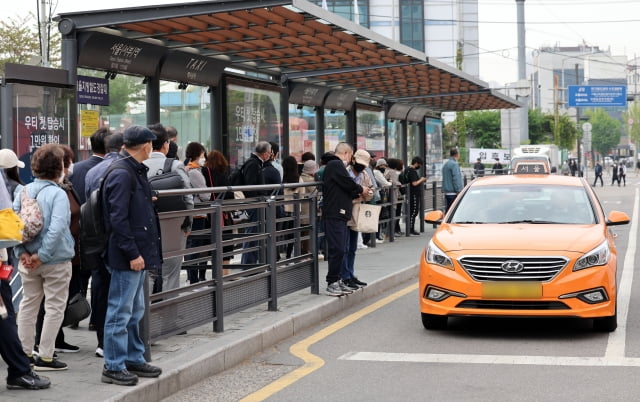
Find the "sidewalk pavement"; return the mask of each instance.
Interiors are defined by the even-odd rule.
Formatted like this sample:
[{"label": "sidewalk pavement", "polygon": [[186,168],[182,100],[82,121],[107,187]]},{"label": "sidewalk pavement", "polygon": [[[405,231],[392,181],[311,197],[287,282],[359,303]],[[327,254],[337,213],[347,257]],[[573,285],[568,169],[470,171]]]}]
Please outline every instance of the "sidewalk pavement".
[{"label": "sidewalk pavement", "polygon": [[[160,366],[164,373],[157,379],[140,378],[139,383],[132,387],[103,384],[100,379],[104,360],[93,355],[97,344],[95,332],[87,330],[88,320],[83,321],[77,330],[65,328],[65,337],[68,343],[80,346],[79,353],[59,353],[59,359],[68,364],[69,370],[56,372],[39,372],[51,379],[52,385],[50,389],[35,391],[18,390],[10,391],[0,384],[0,401],[35,401],[39,400],[67,402],[74,401],[158,401],[216,374],[233,367],[254,355],[350,307],[363,302],[407,281],[416,280],[420,254],[434,231],[430,225],[425,225],[425,232],[421,236],[401,237],[392,243],[377,244],[375,248],[359,249],[356,256],[356,275],[369,286],[340,298],[324,295],[327,264],[322,260],[320,264],[321,291],[319,295],[312,295],[308,288],[278,299],[279,311],[269,312],[266,304],[225,317],[225,330],[222,334],[213,332],[213,323],[191,330],[185,335],[176,335],[153,344],[151,348],[152,364]],[[6,365],[0,360],[0,370],[6,374]],[[415,313],[418,318],[418,305]]]}]

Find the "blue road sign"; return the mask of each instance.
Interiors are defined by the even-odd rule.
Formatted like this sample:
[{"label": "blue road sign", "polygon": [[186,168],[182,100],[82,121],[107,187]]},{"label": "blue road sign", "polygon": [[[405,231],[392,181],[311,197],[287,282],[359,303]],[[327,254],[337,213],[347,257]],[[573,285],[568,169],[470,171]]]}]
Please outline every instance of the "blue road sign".
[{"label": "blue road sign", "polygon": [[569,96],[568,105],[575,107],[626,107],[627,103],[627,87],[623,85],[594,86],[568,85]]}]

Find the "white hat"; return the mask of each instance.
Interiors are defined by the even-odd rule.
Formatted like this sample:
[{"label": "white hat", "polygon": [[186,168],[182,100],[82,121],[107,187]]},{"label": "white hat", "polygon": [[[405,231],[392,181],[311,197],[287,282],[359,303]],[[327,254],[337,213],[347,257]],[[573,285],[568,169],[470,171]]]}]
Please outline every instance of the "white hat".
[{"label": "white hat", "polygon": [[368,166],[370,162],[370,155],[367,151],[360,149],[355,152],[354,156],[356,163]]},{"label": "white hat", "polygon": [[19,160],[16,154],[10,149],[0,149],[0,168],[11,168],[17,166],[20,168],[24,168],[25,166],[24,162]]}]

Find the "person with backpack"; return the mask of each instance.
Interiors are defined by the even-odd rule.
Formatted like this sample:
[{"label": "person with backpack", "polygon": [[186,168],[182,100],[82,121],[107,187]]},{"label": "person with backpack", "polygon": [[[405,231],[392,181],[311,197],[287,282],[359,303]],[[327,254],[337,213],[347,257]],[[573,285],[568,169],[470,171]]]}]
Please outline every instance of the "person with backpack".
[{"label": "person with backpack", "polygon": [[[91,266],[91,314],[89,324],[89,328],[95,330],[98,344],[95,351],[95,356],[100,358],[104,357],[104,327],[108,301],[108,294],[111,276],[105,265],[104,260],[100,254],[84,252],[87,247],[83,247],[83,239],[86,243],[86,238],[81,237],[81,251],[84,264]],[[115,133],[105,137],[105,150],[107,152],[102,161],[87,171],[85,178],[85,199],[89,199],[91,194],[99,188],[101,180],[105,175],[110,166],[119,158],[119,154],[123,146],[123,133]],[[81,221],[81,232],[83,226]]]},{"label": "person with backpack", "polygon": [[[264,169],[265,164],[271,159],[272,155],[271,143],[265,141],[261,141],[256,144],[254,151],[242,166],[241,171],[242,185],[261,185],[265,184]],[[248,219],[247,223],[252,223],[254,224],[244,229],[245,234],[250,235],[258,232],[258,209],[247,209]],[[241,264],[256,264],[258,260],[258,251],[249,251],[242,254]],[[263,191],[245,191],[244,193],[246,198],[256,197],[266,195]],[[244,242],[243,248],[255,247],[256,242]],[[231,185],[237,185],[232,182]]]},{"label": "person with backpack", "polygon": [[[171,189],[186,189],[191,188],[189,177],[184,164],[178,160],[166,158],[170,141],[167,131],[162,124],[158,123],[148,127],[156,137],[153,141],[153,151],[148,159],[142,163],[148,167],[147,177],[151,183],[156,176],[168,175],[177,173],[181,180],[176,180],[177,186]],[[185,250],[187,239],[191,231],[192,217],[178,217],[161,220],[162,232],[169,233],[174,233],[181,231],[177,241],[170,236],[165,236],[163,246],[166,251]],[[180,275],[183,257],[177,256],[165,259],[162,266],[161,281],[154,277],[153,293],[175,289],[180,286]],[[176,197],[182,200],[186,209],[193,209],[194,205],[193,196],[190,194]],[[158,212],[167,212],[162,210]]]},{"label": "person with backpack", "polygon": [[157,213],[152,203],[152,193],[147,177],[148,168],[141,162],[149,158],[152,151],[152,141],[157,138],[152,131],[145,127],[133,125],[127,128],[123,133],[124,148],[119,159],[110,166],[111,170],[103,180],[101,198],[104,222],[108,235],[108,240],[104,255],[107,268],[111,274],[104,338],[104,365],[101,378],[102,382],[120,385],[136,385],[139,377],[157,377],[163,372],[160,368],[148,364],[144,358],[145,346],[141,338],[139,325],[145,311],[143,285],[146,278],[146,272],[160,272],[162,264],[162,253],[159,222]]},{"label": "person with backpack", "polygon": [[[14,211],[30,216],[31,224],[39,224],[34,221],[40,219],[41,229],[32,239],[15,246],[13,250],[15,257],[19,259],[18,270],[22,278],[23,290],[23,297],[19,307],[18,324],[18,332],[25,354],[31,358],[36,371],[66,370],[68,365],[54,358],[55,340],[61,325],[66,307],[72,270],[71,260],[74,255],[74,241],[70,231],[71,211],[68,196],[58,185],[64,178],[63,160],[64,152],[58,144],[45,144],[34,152],[31,162],[31,169],[36,179],[25,186],[17,188],[13,206]],[[38,356],[34,355],[36,319],[44,296],[45,312]]]},{"label": "person with backpack", "polygon": [[402,186],[403,184],[400,178],[403,172],[403,164],[402,160],[394,158],[388,158],[388,167],[385,171],[385,178],[392,183],[392,187],[396,190],[392,193],[396,195],[396,200],[392,198],[392,202],[397,202],[395,208],[396,212],[395,213],[394,232],[396,236],[403,235],[400,226],[400,219],[402,211],[402,202],[398,202],[398,201],[402,199],[404,194]]}]

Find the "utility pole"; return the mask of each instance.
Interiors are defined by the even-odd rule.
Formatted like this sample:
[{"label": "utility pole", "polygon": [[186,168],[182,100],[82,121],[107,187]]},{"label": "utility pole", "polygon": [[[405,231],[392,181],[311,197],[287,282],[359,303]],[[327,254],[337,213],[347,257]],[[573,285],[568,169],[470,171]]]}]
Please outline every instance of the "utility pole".
[{"label": "utility pole", "polygon": [[[517,34],[518,40],[518,75],[519,85],[524,82],[528,82],[526,75],[526,58],[525,21],[524,6],[525,0],[516,0],[517,12],[517,24],[518,30]],[[517,98],[523,105],[520,110],[520,143],[527,143],[529,139],[528,122],[528,117],[529,95],[519,96]]]},{"label": "utility pole", "polygon": [[[578,105],[576,108],[576,122],[578,131],[577,146],[577,162],[578,172],[579,172],[578,176],[581,176],[580,171],[581,173],[581,152],[580,147],[582,136],[582,132],[580,120],[580,108]],[[579,72],[579,65],[577,62],[575,65],[575,73],[576,85],[580,85]]]},{"label": "utility pole", "polygon": [[41,62],[42,67],[50,67],[49,56],[49,18],[46,5],[46,0],[40,0],[40,10],[39,16],[40,22],[39,26],[40,34]]}]

